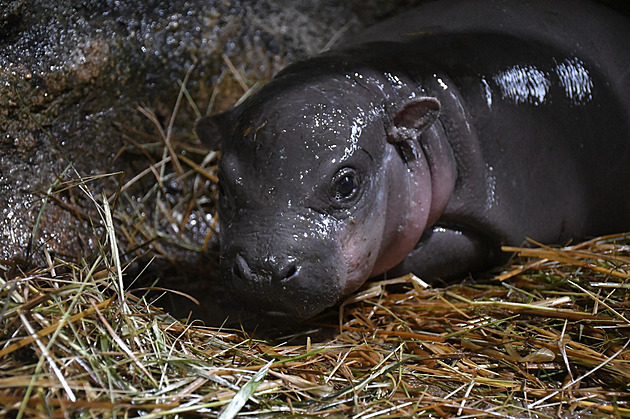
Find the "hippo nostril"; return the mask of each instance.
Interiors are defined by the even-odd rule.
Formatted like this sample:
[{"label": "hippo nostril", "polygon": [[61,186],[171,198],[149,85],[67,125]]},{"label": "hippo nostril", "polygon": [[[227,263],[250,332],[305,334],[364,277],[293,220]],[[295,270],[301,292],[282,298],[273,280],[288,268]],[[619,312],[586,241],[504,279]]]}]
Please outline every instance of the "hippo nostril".
[{"label": "hippo nostril", "polygon": [[289,278],[293,276],[297,273],[297,268],[295,265],[291,265],[286,273],[285,278]]},{"label": "hippo nostril", "polygon": [[282,269],[278,270],[278,273],[277,278],[280,280],[286,280],[290,279],[295,276],[298,272],[298,266],[294,263],[290,263],[290,264],[286,266]]},{"label": "hippo nostril", "polygon": [[232,267],[232,272],[234,277],[244,281],[248,281],[252,279],[252,274],[251,270],[249,266],[243,257],[238,253],[235,258],[234,263]]}]

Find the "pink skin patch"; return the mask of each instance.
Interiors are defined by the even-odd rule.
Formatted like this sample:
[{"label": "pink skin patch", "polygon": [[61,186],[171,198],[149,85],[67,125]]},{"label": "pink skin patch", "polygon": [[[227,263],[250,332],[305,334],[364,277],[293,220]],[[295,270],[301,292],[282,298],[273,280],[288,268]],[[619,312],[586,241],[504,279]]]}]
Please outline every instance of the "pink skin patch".
[{"label": "pink skin patch", "polygon": [[[389,184],[387,202],[387,215],[384,228],[384,240],[381,246],[380,255],[370,275],[375,276],[383,273],[400,263],[416,245],[428,225],[432,199],[432,189],[431,176],[428,164],[423,154],[418,151],[414,160],[405,164],[396,153],[394,146],[388,145],[390,151],[387,162]],[[414,145],[418,144],[414,141]]]},{"label": "pink skin patch", "polygon": [[381,188],[373,202],[369,203],[370,209],[368,213],[350,220],[341,233],[341,245],[346,267],[346,278],[340,278],[340,285],[346,294],[351,293],[362,285],[367,278],[383,273],[401,262],[408,253],[415,247],[425,228],[430,214],[432,191],[429,167],[422,153],[410,165],[406,165],[399,156],[394,146],[388,144],[384,161],[384,171],[381,182],[373,187]]}]

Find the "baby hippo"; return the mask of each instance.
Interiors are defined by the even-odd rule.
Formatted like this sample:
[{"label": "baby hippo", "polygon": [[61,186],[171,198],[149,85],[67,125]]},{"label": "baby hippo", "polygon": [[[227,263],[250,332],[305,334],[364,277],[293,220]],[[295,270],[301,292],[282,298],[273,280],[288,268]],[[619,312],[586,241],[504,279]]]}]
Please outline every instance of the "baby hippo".
[{"label": "baby hippo", "polygon": [[244,103],[223,114],[200,118],[195,130],[206,147],[220,149],[219,178],[219,212],[222,272],[234,296],[254,312],[291,319],[309,318],[358,289],[369,278],[386,273],[390,276],[412,272],[425,280],[454,278],[485,269],[501,261],[500,245],[521,245],[527,237],[548,244],[630,229],[630,21],[599,5],[576,1],[448,0],[428,3],[419,9],[371,28],[338,48],[289,66]]}]

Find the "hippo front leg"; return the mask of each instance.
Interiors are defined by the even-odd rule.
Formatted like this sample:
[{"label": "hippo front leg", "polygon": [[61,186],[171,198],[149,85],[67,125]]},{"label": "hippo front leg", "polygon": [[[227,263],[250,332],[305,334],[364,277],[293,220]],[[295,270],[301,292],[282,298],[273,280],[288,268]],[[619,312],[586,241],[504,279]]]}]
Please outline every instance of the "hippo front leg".
[{"label": "hippo front leg", "polygon": [[497,246],[492,246],[486,238],[478,235],[473,232],[460,230],[442,226],[435,226],[426,231],[417,245],[401,263],[388,272],[388,276],[393,277],[412,273],[424,280],[429,281],[436,279],[446,280],[467,275],[481,270],[488,267],[498,256],[494,250]]}]

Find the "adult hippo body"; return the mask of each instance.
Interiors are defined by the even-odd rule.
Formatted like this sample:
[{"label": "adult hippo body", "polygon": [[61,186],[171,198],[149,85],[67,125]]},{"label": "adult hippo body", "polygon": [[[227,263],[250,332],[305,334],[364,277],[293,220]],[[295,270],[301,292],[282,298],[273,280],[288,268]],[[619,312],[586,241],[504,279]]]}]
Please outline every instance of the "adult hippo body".
[{"label": "adult hippo body", "polygon": [[376,275],[412,272],[424,279],[456,277],[484,269],[501,260],[500,245],[520,245],[527,237],[551,244],[630,228],[630,41],[628,20],[596,5],[572,1],[461,1],[436,2],[372,28],[339,48],[287,67],[260,91],[227,113],[200,119],[195,130],[204,143],[221,148],[219,217],[224,275],[237,297],[264,313],[304,318],[329,307]]}]

